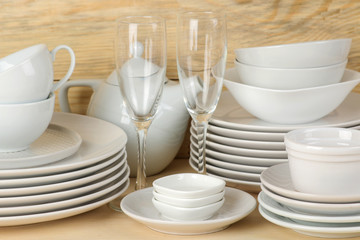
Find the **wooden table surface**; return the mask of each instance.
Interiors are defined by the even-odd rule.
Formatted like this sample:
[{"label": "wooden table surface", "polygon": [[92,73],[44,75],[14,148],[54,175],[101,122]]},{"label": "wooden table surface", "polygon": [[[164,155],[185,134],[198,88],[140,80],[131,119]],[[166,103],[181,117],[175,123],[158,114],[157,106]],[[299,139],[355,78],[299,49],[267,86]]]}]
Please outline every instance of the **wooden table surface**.
[{"label": "wooden table surface", "polygon": [[[258,240],[262,239],[291,240],[303,239],[308,240],[315,239],[319,240],[320,238],[303,235],[291,230],[273,224],[264,219],[259,213],[257,208],[249,215],[245,218],[233,224],[228,228],[219,232],[208,234],[192,236],[184,236],[170,235],[154,231],[142,224],[135,221],[123,213],[117,212],[105,205],[92,211],[68,218],[47,222],[21,226],[0,228],[0,240],[14,239],[29,240],[38,240],[45,239],[50,240],[84,239],[88,240],[137,239],[152,239],[156,240],[169,239],[205,239],[212,240],[227,239]],[[149,185],[155,179],[162,176],[182,172],[194,172],[190,167],[186,159],[175,159],[167,169],[160,174],[148,178]],[[131,179],[131,184],[128,190],[123,194],[125,195],[133,191],[135,179]],[[251,194],[256,198],[257,194]],[[360,238],[351,238],[355,240]]]}]

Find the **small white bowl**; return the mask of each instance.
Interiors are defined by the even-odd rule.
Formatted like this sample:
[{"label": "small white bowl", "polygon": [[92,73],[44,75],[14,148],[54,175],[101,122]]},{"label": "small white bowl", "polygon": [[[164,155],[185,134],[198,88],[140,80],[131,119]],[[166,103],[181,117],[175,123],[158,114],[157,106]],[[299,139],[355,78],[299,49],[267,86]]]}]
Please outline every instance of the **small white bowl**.
[{"label": "small white bowl", "polygon": [[31,103],[15,104],[0,104],[0,152],[12,152],[24,150],[41,135],[47,128],[51,120],[53,114],[55,102],[55,96],[52,92],[46,100]]},{"label": "small white bowl", "polygon": [[155,199],[159,201],[173,206],[186,208],[190,208],[199,207],[211,204],[219,201],[224,197],[225,191],[222,191],[218,193],[210,195],[206,197],[198,198],[181,198],[173,197],[171,196],[158,193],[155,191],[153,191],[153,195]]},{"label": "small white bowl", "polygon": [[284,68],[274,68],[262,67],[240,63],[235,60],[235,66],[239,76],[240,81],[248,85],[265,88],[284,90],[288,90],[321,86],[340,82],[347,64],[347,60],[337,64],[313,68],[300,68],[296,69]]},{"label": "small white bowl", "polygon": [[183,173],[179,174],[176,174],[163,177],[158,179],[153,182],[153,186],[156,192],[173,197],[182,198],[199,198],[206,197],[210,195],[218,193],[224,190],[225,186],[225,181],[221,179],[213,177],[207,175],[191,173]]},{"label": "small white bowl", "polygon": [[200,221],[205,220],[211,217],[221,208],[224,203],[225,199],[223,198],[219,201],[211,204],[199,207],[189,208],[178,207],[159,201],[154,198],[153,197],[152,201],[156,209],[161,213],[163,217],[176,221]]},{"label": "small white bowl", "polygon": [[285,135],[285,143],[288,154],[290,174],[294,187],[297,191],[306,193],[336,196],[347,196],[360,195],[360,189],[359,185],[360,179],[360,133],[358,130],[338,128],[314,128],[312,129],[300,129],[291,131]]},{"label": "small white bowl", "polygon": [[331,39],[333,40],[314,41],[298,43],[248,48],[240,48],[235,50],[236,59],[240,62],[246,64],[265,67],[296,68],[301,68],[318,67],[336,64],[345,61],[348,55],[351,47],[352,39]]},{"label": "small white bowl", "polygon": [[250,113],[256,117],[265,121],[280,124],[298,124],[310,122],[317,120],[325,116],[337,108],[343,101],[351,91],[360,81],[360,73],[352,70],[345,70],[342,82],[335,84],[324,86],[294,90],[276,90],[251,86],[241,83],[239,77],[235,68],[226,70],[224,80],[224,84],[238,103]]},{"label": "small white bowl", "polygon": [[291,148],[299,152],[302,152],[310,154],[337,155],[343,156],[344,155],[352,155],[356,154],[360,156],[360,131],[352,129],[346,128],[310,128],[308,129],[299,129],[288,132],[285,136],[285,143],[287,148]]}]

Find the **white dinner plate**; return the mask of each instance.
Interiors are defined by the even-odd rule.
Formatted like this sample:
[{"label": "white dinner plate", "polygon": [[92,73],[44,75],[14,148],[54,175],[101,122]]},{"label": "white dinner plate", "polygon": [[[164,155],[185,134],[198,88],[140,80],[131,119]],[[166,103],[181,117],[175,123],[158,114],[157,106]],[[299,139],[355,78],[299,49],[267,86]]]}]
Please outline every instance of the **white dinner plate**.
[{"label": "white dinner plate", "polygon": [[67,181],[82,177],[88,175],[106,167],[110,165],[116,161],[126,161],[126,153],[124,148],[123,150],[116,154],[96,164],[83,168],[73,171],[66,172],[55,174],[44,176],[39,176],[24,178],[0,179],[0,188],[8,188],[23,187],[43,185],[51,184],[61,182]]},{"label": "white dinner plate", "polygon": [[251,131],[266,132],[285,132],[304,127],[346,127],[358,125],[360,124],[360,111],[359,106],[360,98],[360,94],[351,92],[340,106],[330,114],[316,121],[310,123],[297,125],[281,125],[269,123],[256,118],[241,107],[232,96],[229,91],[223,91],[216,109],[210,120],[210,125],[216,125],[223,128]]},{"label": "white dinner plate", "polygon": [[[225,145],[210,141],[211,140],[206,140],[206,148],[210,148],[216,151],[225,153],[238,156],[256,157],[261,158],[287,158],[287,153],[284,149],[283,151],[277,150],[267,150],[249,149],[237,147],[234,147]],[[198,141],[193,135],[190,139],[191,143],[195,145],[195,147],[198,143]]]},{"label": "white dinner plate", "polygon": [[130,183],[130,179],[121,186],[117,188],[113,191],[109,193],[91,201],[86,202],[81,205],[77,205],[72,207],[59,210],[34,214],[14,216],[4,217],[0,217],[0,227],[10,226],[14,226],[44,222],[60,219],[76,215],[92,210],[110,202],[118,197],[127,190]]},{"label": "white dinner plate", "polygon": [[294,186],[293,186],[288,163],[284,163],[282,164],[274,165],[265,170],[260,176],[262,184],[267,188],[273,192],[286,197],[304,201],[314,202],[331,203],[360,202],[360,196],[355,194],[352,196],[347,196],[349,195],[343,196],[339,195],[335,196],[327,195],[320,195],[300,192],[295,190]]},{"label": "white dinner plate", "polygon": [[302,213],[296,212],[277,202],[268,196],[264,192],[260,192],[258,196],[258,201],[261,206],[267,210],[271,212],[281,216],[290,218],[294,220],[309,221],[309,222],[338,223],[353,223],[357,222],[360,223],[360,214],[351,215],[345,216],[328,216],[309,214]]},{"label": "white dinner plate", "polygon": [[[285,150],[285,146],[284,142],[263,141],[255,140],[238,139],[234,138],[226,137],[214,134],[214,133],[207,132],[207,140],[211,140],[213,142],[219,143],[230,146],[237,147],[252,149],[267,150]],[[192,135],[197,137],[197,134],[195,129],[192,125],[190,129]]]},{"label": "white dinner plate", "polygon": [[345,216],[349,215],[360,214],[360,202],[350,203],[323,203],[303,201],[298,200],[285,197],[272,192],[262,185],[261,186],[262,191],[268,196],[277,202],[282,204],[296,212],[298,212],[316,215],[335,216]]},{"label": "white dinner plate", "polygon": [[0,169],[12,169],[32,167],[38,166],[58,161],[74,154],[79,148],[81,144],[82,140],[81,136],[77,132],[62,126],[57,125],[53,124],[49,124],[49,125],[45,132],[26,149],[22,151],[12,152],[0,152]]},{"label": "white dinner plate", "polygon": [[51,184],[35,186],[24,187],[14,188],[6,188],[0,189],[0,197],[10,197],[30,195],[48,193],[52,192],[61,191],[81,186],[86,185],[112,173],[115,171],[118,171],[122,169],[127,165],[126,161],[122,160],[108,166],[96,172],[78,179],[70,180],[68,181]]},{"label": "white dinner plate", "polygon": [[[212,165],[208,163],[206,163],[206,169],[213,174],[220,176],[238,180],[252,181],[256,182],[260,182],[260,174],[258,173],[252,173],[232,170],[220,168]],[[197,164],[198,164],[198,158],[195,152],[191,152],[190,154],[190,158]]]},{"label": "white dinner plate", "polygon": [[[244,180],[234,179],[228,177],[220,176],[215,173],[211,172],[211,170],[207,169],[207,175],[216,177],[224,180],[225,181],[227,186],[237,188],[245,191],[257,193],[261,190],[260,187],[260,182],[256,181],[248,181]],[[190,156],[189,161],[189,163],[192,168],[196,171],[197,171],[198,167],[197,168],[197,164]]]},{"label": "white dinner plate", "polygon": [[273,213],[265,209],[261,206],[259,206],[259,211],[262,216],[269,221],[277,225],[288,228],[293,229],[293,230],[306,235],[327,238],[342,238],[355,237],[360,236],[360,223],[353,223],[343,224],[340,226],[336,226],[339,224],[327,223],[322,223],[306,222],[304,221],[301,223],[294,221],[290,218],[283,217]]},{"label": "white dinner plate", "polygon": [[126,166],[121,171],[117,171],[112,173],[111,174],[97,180],[88,184],[66,190],[46,193],[42,194],[28,195],[23,196],[7,197],[0,197],[0,209],[4,207],[11,207],[33,205],[65,200],[81,196],[100,188],[110,183],[117,179],[121,180],[124,178],[128,178],[128,171],[126,171]]},{"label": "white dinner plate", "polygon": [[82,142],[78,151],[74,154],[62,160],[49,164],[38,167],[19,169],[12,169],[0,170],[0,178],[6,178],[38,176],[70,171],[88,166],[94,164],[107,158],[118,152],[125,147],[127,140],[126,133],[119,127],[113,124],[100,119],[78,114],[58,112],[54,112],[51,123],[63,126],[76,132],[81,136]]},{"label": "white dinner plate", "polygon": [[225,190],[225,200],[224,204],[217,213],[209,219],[201,221],[172,221],[162,217],[158,210],[153,205],[151,200],[153,196],[152,192],[154,188],[150,187],[145,189],[139,190],[131,193],[124,197],[121,203],[121,208],[125,214],[137,221],[145,225],[154,230],[165,233],[180,235],[193,235],[210,233],[219,231],[225,229],[230,225],[244,218],[254,210],[256,206],[256,200],[249,194],[240,190],[226,187]]},{"label": "white dinner plate", "polygon": [[[208,148],[205,150],[207,156],[212,157],[218,159],[222,161],[238,164],[250,165],[255,166],[268,167],[277,164],[281,163],[288,162],[288,159],[279,159],[265,158],[261,158],[242,156],[235,155],[219,152]],[[189,148],[191,148],[196,152],[198,148],[199,147],[191,143]]]},{"label": "white dinner plate", "polygon": [[102,187],[91,192],[89,192],[81,196],[76,197],[64,200],[39,204],[23,206],[9,207],[0,208],[0,217],[4,217],[21,215],[34,214],[46,212],[55,211],[81,205],[88,202],[105,195],[110,192],[111,192],[120,187],[127,181],[130,173],[129,167],[125,163],[124,170],[128,174],[122,179],[118,179]]}]

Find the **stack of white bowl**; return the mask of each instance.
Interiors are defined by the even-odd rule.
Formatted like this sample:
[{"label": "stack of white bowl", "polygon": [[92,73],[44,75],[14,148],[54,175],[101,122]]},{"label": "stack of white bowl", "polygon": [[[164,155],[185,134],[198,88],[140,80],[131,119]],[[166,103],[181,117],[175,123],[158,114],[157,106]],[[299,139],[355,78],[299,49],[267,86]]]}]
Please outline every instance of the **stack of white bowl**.
[{"label": "stack of white bowl", "polygon": [[198,174],[187,173],[183,174],[176,174],[157,179],[153,183],[153,197],[152,201],[156,209],[161,213],[163,217],[176,221],[200,221],[205,220],[213,216],[222,206],[225,200],[224,196],[225,194],[225,181],[209,176]]},{"label": "stack of white bowl", "polygon": [[[359,128],[360,122],[360,109],[358,103],[360,99],[360,94],[350,92],[360,81],[360,73],[352,70],[344,70],[352,39],[337,39],[333,40],[254,48],[240,49],[234,50],[237,54],[236,64],[242,66],[226,70],[224,82],[229,91],[223,92],[215,112],[210,120],[208,129],[206,150],[207,158],[207,171],[209,175],[213,175],[221,178],[233,185],[247,191],[260,191],[260,175],[262,171],[276,164],[287,162],[287,152],[285,151],[284,136],[289,131],[306,127],[330,127]],[[191,151],[190,164],[196,171],[198,150],[196,126],[192,122],[191,133]],[[322,85],[310,87],[309,84]],[[262,83],[263,87],[255,86]],[[279,89],[281,88],[296,88],[294,89]],[[244,76],[240,77],[241,72]]]},{"label": "stack of white bowl", "polygon": [[[94,209],[113,200],[125,191],[129,184],[129,170],[125,148],[127,137],[124,131],[115,125],[98,119],[76,114],[60,113],[54,113],[55,96],[54,91],[69,78],[74,68],[75,60],[74,54],[69,47],[62,45],[55,48],[50,52],[44,44],[39,44],[25,49],[0,59],[0,198],[0,226],[13,226],[53,220],[70,216]],[[65,48],[69,51],[71,58],[70,67],[65,77],[58,82],[54,84],[52,63],[58,50]]]},{"label": "stack of white bowl", "polygon": [[286,148],[289,154],[289,163],[282,164],[271,167],[261,174],[262,188],[258,198],[260,213],[268,220],[278,225],[309,235],[332,238],[339,238],[360,236],[360,189],[359,185],[360,179],[360,132],[356,130],[340,128],[309,128],[295,130],[286,134],[285,138]]}]

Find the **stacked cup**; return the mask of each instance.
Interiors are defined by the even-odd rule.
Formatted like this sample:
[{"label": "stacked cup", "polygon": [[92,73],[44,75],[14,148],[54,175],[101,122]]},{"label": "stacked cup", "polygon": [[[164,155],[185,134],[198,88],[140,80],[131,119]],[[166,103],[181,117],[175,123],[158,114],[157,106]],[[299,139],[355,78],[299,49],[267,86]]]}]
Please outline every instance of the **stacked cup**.
[{"label": "stacked cup", "polygon": [[216,213],[222,206],[225,200],[224,196],[225,192],[225,181],[218,178],[200,174],[184,173],[182,174],[177,174],[171,175],[158,179],[153,182],[153,197],[152,201],[156,209],[161,213],[163,217],[176,221],[200,221],[208,219]]},{"label": "stacked cup", "polygon": [[[42,135],[47,128],[52,116],[54,110],[55,98],[54,91],[70,78],[75,66],[75,57],[74,53],[70,47],[63,45],[58,46],[50,52],[45,44],[38,44],[19,51],[0,59],[0,137],[0,152],[11,152],[25,150],[33,142]],[[67,74],[59,82],[54,83],[53,63],[56,53],[61,49],[65,49],[70,53],[71,61]]]}]

